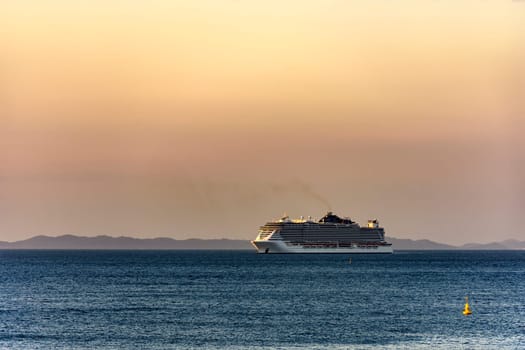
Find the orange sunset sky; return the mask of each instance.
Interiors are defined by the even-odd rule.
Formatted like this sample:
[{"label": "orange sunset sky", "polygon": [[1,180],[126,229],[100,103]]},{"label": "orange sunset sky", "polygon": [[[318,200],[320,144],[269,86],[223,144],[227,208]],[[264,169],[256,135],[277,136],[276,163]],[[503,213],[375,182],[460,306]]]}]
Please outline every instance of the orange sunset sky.
[{"label": "orange sunset sky", "polygon": [[329,209],[363,223],[370,218],[378,218],[390,236],[415,239],[426,238],[446,243],[487,242],[511,238],[524,239],[525,173],[525,1],[350,1],[346,0],[292,1],[256,0],[148,1],[20,1],[0,3],[0,240],[20,240],[39,234],[118,235],[146,237],[254,239],[259,225],[282,214],[321,216]]}]

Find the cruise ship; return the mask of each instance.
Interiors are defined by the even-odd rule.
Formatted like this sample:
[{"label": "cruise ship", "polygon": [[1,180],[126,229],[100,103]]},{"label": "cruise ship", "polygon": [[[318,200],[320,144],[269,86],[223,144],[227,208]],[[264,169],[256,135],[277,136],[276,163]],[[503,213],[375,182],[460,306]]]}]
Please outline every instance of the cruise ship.
[{"label": "cruise ship", "polygon": [[379,226],[378,220],[368,220],[368,225],[364,228],[347,217],[341,218],[331,212],[329,212],[317,222],[313,221],[311,217],[291,220],[287,215],[276,221],[270,222],[260,227],[257,238],[250,242],[259,253],[376,253],[389,254],[393,253],[392,245],[384,240],[384,229]]}]

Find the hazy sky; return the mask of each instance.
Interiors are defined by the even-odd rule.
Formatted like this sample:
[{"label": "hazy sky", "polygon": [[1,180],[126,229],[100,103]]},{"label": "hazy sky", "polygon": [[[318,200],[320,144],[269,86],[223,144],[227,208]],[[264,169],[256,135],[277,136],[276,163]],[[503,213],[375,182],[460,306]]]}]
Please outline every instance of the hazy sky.
[{"label": "hazy sky", "polygon": [[177,238],[201,237],[254,238],[260,225],[283,214],[321,216],[329,209],[363,223],[370,218],[378,218],[389,235],[401,238],[426,238],[448,243],[485,242],[510,238],[525,239],[525,137],[525,1],[376,1],[328,0],[310,1],[254,0],[144,1],[23,1],[0,3],[0,240],[18,240],[38,234],[121,235],[140,237],[167,236]]}]

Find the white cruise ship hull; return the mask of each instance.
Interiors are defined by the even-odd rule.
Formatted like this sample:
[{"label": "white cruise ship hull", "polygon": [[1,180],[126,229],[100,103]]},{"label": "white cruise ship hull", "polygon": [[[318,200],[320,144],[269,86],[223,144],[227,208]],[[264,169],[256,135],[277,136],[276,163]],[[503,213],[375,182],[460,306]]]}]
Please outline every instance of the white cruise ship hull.
[{"label": "white cruise ship hull", "polygon": [[299,243],[289,243],[284,241],[270,240],[255,240],[250,242],[256,249],[258,253],[267,253],[271,254],[288,253],[299,253],[303,254],[307,253],[318,254],[330,253],[373,254],[393,254],[393,249],[391,245],[372,245],[364,247],[360,246],[342,247],[324,247],[313,245],[306,246]]}]

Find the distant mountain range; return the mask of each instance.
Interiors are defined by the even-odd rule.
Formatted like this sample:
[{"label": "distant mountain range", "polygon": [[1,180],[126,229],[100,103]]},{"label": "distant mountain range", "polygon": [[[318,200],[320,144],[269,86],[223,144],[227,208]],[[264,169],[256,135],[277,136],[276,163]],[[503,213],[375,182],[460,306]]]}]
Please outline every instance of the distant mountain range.
[{"label": "distant mountain range", "polygon": [[525,241],[521,241],[512,239],[502,241],[483,244],[479,243],[469,243],[459,246],[444,244],[424,239],[422,240],[400,239],[391,237],[387,237],[386,240],[393,244],[394,249],[403,250],[521,250],[525,249]]},{"label": "distant mountain range", "polygon": [[240,240],[218,239],[196,239],[178,240],[170,238],[163,238],[141,239],[123,236],[119,237],[103,236],[88,237],[71,235],[66,235],[54,237],[40,235],[24,240],[13,242],[0,242],[0,249],[111,249],[168,249],[230,249],[251,249],[250,241]]},{"label": "distant mountain range", "polygon": [[[101,236],[89,237],[70,235],[66,235],[54,237],[40,235],[24,240],[13,242],[4,242],[0,241],[0,249],[124,249],[157,249],[161,250],[188,249],[186,250],[197,249],[232,250],[243,249],[253,249],[249,241],[243,240],[219,239],[194,239],[178,240],[164,237],[160,238],[142,239],[120,236],[122,237]],[[387,241],[393,244],[394,249],[399,250],[455,250],[459,249],[470,250],[520,250],[525,249],[525,241],[509,240],[485,244],[471,243],[459,246],[449,245],[428,240],[422,240],[400,239],[391,237],[387,237]]]}]

